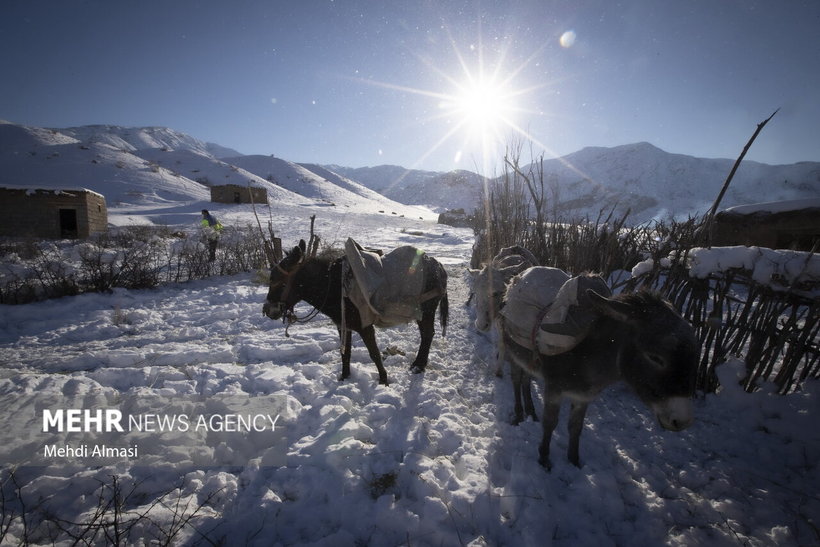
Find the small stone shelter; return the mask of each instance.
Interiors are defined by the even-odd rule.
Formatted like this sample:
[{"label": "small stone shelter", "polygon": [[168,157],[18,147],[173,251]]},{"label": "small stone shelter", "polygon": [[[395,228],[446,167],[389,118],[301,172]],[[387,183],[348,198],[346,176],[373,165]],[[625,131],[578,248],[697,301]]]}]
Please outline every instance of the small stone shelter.
[{"label": "small stone shelter", "polygon": [[24,188],[0,187],[0,236],[27,237],[50,239],[65,239],[86,238],[94,233],[106,231],[108,226],[107,210],[104,196],[85,188],[71,189]]},{"label": "small stone shelter", "polygon": [[820,240],[820,198],[800,200],[744,205],[729,208],[715,215],[712,245],[721,246],[739,245],[808,251]]},{"label": "small stone shelter", "polygon": [[439,224],[443,224],[455,227],[472,227],[473,218],[466,213],[462,207],[458,209],[448,210],[444,212],[440,213],[437,221]]},{"label": "small stone shelter", "polygon": [[211,202],[220,203],[244,203],[267,204],[268,200],[266,189],[261,187],[252,187],[229,184],[224,185],[214,186],[210,187],[211,195]]}]

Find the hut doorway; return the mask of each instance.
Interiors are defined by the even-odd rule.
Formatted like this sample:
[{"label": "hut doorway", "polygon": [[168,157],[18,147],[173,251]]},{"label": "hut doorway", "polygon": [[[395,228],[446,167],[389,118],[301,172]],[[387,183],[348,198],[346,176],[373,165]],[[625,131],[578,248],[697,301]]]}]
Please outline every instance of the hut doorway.
[{"label": "hut doorway", "polygon": [[78,232],[77,209],[59,209],[60,232],[61,238],[72,239],[78,237]]}]

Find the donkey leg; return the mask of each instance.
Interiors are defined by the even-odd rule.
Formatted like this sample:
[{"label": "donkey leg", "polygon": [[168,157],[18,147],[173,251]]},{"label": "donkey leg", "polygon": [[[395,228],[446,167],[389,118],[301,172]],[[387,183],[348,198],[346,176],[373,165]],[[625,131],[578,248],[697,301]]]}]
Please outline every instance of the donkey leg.
[{"label": "donkey leg", "polygon": [[568,459],[571,463],[580,468],[579,449],[580,436],[583,429],[584,418],[589,404],[584,402],[578,403],[572,402],[568,423],[569,441],[568,450]]},{"label": "donkey leg", "polygon": [[527,374],[518,366],[514,364],[510,367],[510,376],[512,384],[514,396],[514,414],[512,422],[512,425],[518,425],[523,421],[524,417],[523,412],[524,412],[521,393],[525,374]]},{"label": "donkey leg", "polygon": [[556,394],[550,394],[548,385],[544,397],[544,407],[542,428],[543,434],[541,443],[539,447],[539,463],[549,471],[551,468],[549,453],[550,443],[552,434],[558,422],[560,411],[560,397]]},{"label": "donkey leg", "polygon": [[503,335],[500,330],[501,328],[499,324],[494,327],[494,333],[496,340],[496,346],[497,350],[496,355],[496,366],[495,375],[500,378],[503,377],[503,366],[505,358],[505,344]]},{"label": "donkey leg", "polygon": [[361,330],[360,335],[368,350],[370,356],[378,369],[379,379],[379,384],[388,385],[387,374],[382,361],[381,354],[378,348],[375,335],[375,329],[372,325]]},{"label": "donkey leg", "polygon": [[517,425],[524,421],[524,414],[531,417],[534,422],[539,422],[534,406],[531,389],[533,377],[518,366],[512,364],[510,372],[513,387],[515,404],[514,409],[514,416],[512,421],[512,425]]},{"label": "donkey leg", "polygon": [[429,353],[435,331],[435,307],[431,312],[425,311],[421,320],[417,322],[419,329],[421,341],[417,353],[416,357],[410,368],[413,373],[420,373],[424,371],[428,363]]},{"label": "donkey leg", "polygon": [[520,388],[524,403],[524,409],[527,415],[531,417],[534,422],[539,422],[535,409],[535,407],[532,395],[532,385],[534,381],[533,376],[527,373],[523,373]]},{"label": "donkey leg", "polygon": [[346,329],[343,334],[342,361],[342,372],[339,381],[343,381],[350,376],[350,362],[351,352],[352,332],[350,329]]}]

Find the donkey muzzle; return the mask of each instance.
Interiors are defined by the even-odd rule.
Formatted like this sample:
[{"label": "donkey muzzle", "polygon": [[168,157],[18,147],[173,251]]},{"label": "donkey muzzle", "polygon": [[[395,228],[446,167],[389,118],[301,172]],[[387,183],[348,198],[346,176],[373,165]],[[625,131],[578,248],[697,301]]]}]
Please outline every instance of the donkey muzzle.
[{"label": "donkey muzzle", "polygon": [[652,408],[661,426],[665,429],[673,431],[680,431],[689,427],[694,421],[693,407],[691,398],[685,397],[672,397],[658,403],[653,404]]},{"label": "donkey muzzle", "polygon": [[269,318],[275,320],[279,319],[283,316],[284,307],[281,302],[276,302],[266,301],[263,307],[263,314]]},{"label": "donkey muzzle", "polygon": [[488,317],[483,315],[480,315],[475,318],[474,324],[475,328],[481,332],[488,332],[491,326],[491,322]]}]

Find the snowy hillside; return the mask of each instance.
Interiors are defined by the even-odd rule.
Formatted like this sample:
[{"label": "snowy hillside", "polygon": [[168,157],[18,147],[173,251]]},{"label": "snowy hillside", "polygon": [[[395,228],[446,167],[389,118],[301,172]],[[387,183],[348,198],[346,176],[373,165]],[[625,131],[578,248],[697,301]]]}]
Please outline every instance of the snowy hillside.
[{"label": "snowy hillside", "polygon": [[433,218],[429,212],[405,206],[382,195],[358,183],[314,165],[300,165],[272,156],[248,155],[223,159],[228,163],[244,169],[295,193],[325,205],[352,208],[360,206],[363,200],[386,212],[408,216]]},{"label": "snowy hillside", "polygon": [[420,185],[435,177],[438,173],[430,171],[411,169],[393,165],[383,165],[372,167],[363,167],[355,168],[337,165],[325,165],[327,169],[359,182],[365,186],[385,195],[389,196],[393,188],[400,185],[405,186],[415,186]]},{"label": "snowy hillside", "polygon": [[0,127],[0,186],[19,187],[83,187],[105,195],[109,211],[109,221],[115,224],[127,224],[144,221],[174,223],[183,219],[173,212],[182,204],[197,202],[201,207],[211,207],[209,186],[223,184],[252,185],[266,188],[270,202],[293,205],[355,207],[384,211],[389,214],[428,218],[435,217],[430,211],[402,205],[349,181],[343,188],[291,162],[276,159],[273,171],[260,167],[261,176],[243,168],[245,164],[254,165],[254,156],[239,156],[239,166],[218,158],[212,153],[227,154],[233,151],[166,128],[127,128],[115,126],[88,126],[64,129],[46,129],[3,123]]},{"label": "snowy hillside", "polygon": [[[544,161],[544,169],[548,184],[557,184],[560,199],[567,209],[594,214],[604,205],[618,203],[621,210],[632,208],[631,222],[645,221],[653,218],[680,217],[708,211],[734,163],[733,159],[704,159],[678,154],[670,154],[648,143],[638,143],[610,148],[590,147],[562,158]],[[750,203],[813,198],[820,195],[820,162],[803,162],[791,165],[775,166],[745,161],[740,166],[722,203],[721,208]]]},{"label": "snowy hillside", "polygon": [[105,195],[109,206],[116,208],[119,202],[141,205],[170,203],[209,199],[209,191],[202,185],[167,169],[161,168],[123,148],[134,149],[122,141],[113,145],[115,138],[82,140],[59,131],[27,127],[6,123],[0,125],[0,185],[15,187],[84,187]]},{"label": "snowy hillside", "polygon": [[[567,216],[596,216],[600,209],[617,205],[620,212],[631,209],[629,221],[634,224],[655,218],[684,217],[707,212],[734,164],[735,159],[705,159],[666,152],[648,143],[637,143],[610,148],[590,147],[563,157],[544,161],[544,178],[549,194],[555,189],[562,205],[561,209]],[[327,166],[332,170],[358,181],[400,202],[425,204],[432,207],[475,209],[481,196],[481,178],[477,175],[464,171],[442,174],[385,166],[355,169],[336,166]],[[751,203],[812,198],[820,195],[820,162],[805,162],[789,165],[770,165],[743,161],[720,207]]]},{"label": "snowy hillside", "polygon": [[453,209],[464,209],[469,212],[475,209],[483,193],[484,177],[468,171],[455,171],[441,173],[419,170],[412,170],[397,166],[386,165],[374,167],[352,168],[335,165],[324,166],[329,170],[341,174],[401,203],[425,205],[438,212]]},{"label": "snowy hillside", "polygon": [[[208,201],[208,185],[231,183],[266,187],[271,199],[284,203],[357,208],[364,198],[371,208],[400,216],[434,218],[433,212],[461,208],[471,212],[478,206],[485,185],[483,177],[467,171],[440,173],[389,166],[352,168],[335,165],[297,164],[273,156],[245,155],[168,128],[129,128],[99,125],[54,130],[21,126],[6,122],[0,123],[0,184],[10,186],[83,186],[105,195],[109,203],[162,204],[172,201]],[[655,218],[684,217],[707,212],[735,161],[731,159],[705,159],[666,152],[645,142],[609,148],[590,147],[558,159],[544,160],[544,178],[550,195],[557,195],[566,216],[596,216],[601,209],[617,205],[619,213],[631,209],[629,221],[634,224]],[[810,199],[820,195],[820,163],[810,162],[776,166],[743,161],[721,206],[725,208],[748,203]],[[118,197],[127,182],[128,199]]]},{"label": "snowy hillside", "polygon": [[198,153],[206,156],[211,154],[208,144],[196,138],[169,128],[157,127],[132,128],[108,125],[91,125],[87,126],[57,129],[62,133],[73,137],[82,142],[89,143],[104,143],[126,151],[133,151],[150,149],[179,150],[183,149]]}]

